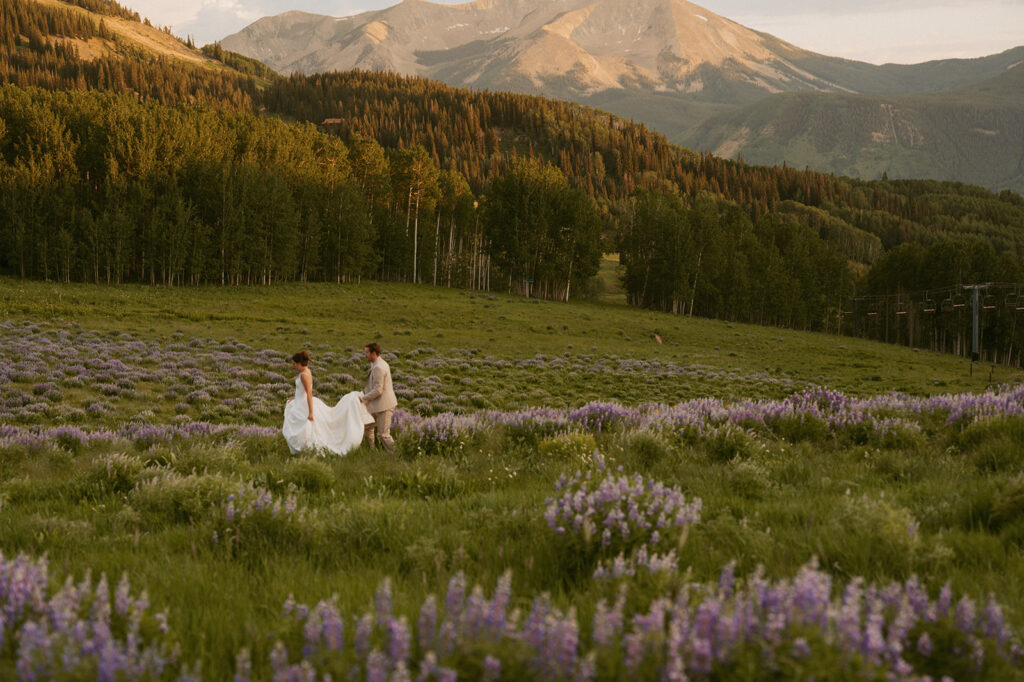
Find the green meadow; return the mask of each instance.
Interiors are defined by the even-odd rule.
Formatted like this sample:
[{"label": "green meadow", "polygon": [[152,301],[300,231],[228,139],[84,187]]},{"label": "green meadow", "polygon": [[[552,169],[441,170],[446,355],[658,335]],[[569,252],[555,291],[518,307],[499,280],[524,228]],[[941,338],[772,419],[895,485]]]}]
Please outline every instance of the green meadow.
[{"label": "green meadow", "polygon": [[[599,401],[639,410],[709,399],[723,410],[743,401],[774,401],[821,388],[861,400],[897,392],[924,399],[1021,383],[1017,370],[970,364],[963,359],[854,339],[638,311],[613,302],[558,304],[493,294],[395,284],[285,285],[262,288],[97,287],[2,280],[0,284],[0,362],[14,368],[0,383],[4,424],[22,434],[54,434],[44,447],[0,437],[0,553],[48,558],[51,585],[105,573],[114,584],[124,573],[156,610],[166,610],[177,663],[209,680],[230,679],[242,648],[250,652],[253,679],[273,678],[275,641],[289,642],[290,662],[302,659],[302,633],[281,609],[288,599],[311,605],[335,595],[350,638],[384,578],[389,578],[395,612],[414,625],[427,594],[440,596],[459,572],[489,595],[510,570],[513,608],[529,613],[540,594],[579,623],[580,657],[587,652],[599,606],[625,594],[626,621],[688,585],[716,585],[723,568],[735,561],[736,579],[790,580],[812,562],[832,579],[836,598],[855,578],[882,585],[916,576],[934,600],[945,584],[983,606],[991,594],[1016,634],[1024,631],[1024,419],[1012,411],[952,421],[942,412],[874,408],[875,425],[891,417],[896,427],[835,424],[799,413],[749,424],[714,418],[706,425],[670,428],[657,421],[515,423],[500,416],[442,437],[422,426],[450,411],[467,419],[543,406],[569,411]],[[289,453],[282,437],[241,431],[164,438],[143,436],[143,425],[277,427],[294,378],[286,357],[303,347],[313,355],[314,390],[328,399],[362,387],[362,345],[375,339],[389,354],[404,420],[394,455],[362,447],[342,457]],[[559,479],[579,473],[640,476],[701,500],[700,519],[649,544],[675,553],[673,570],[598,579],[593,574],[616,557],[588,534],[556,531],[544,516]],[[769,662],[749,643],[693,679],[885,679],[891,668],[821,635],[790,631]],[[999,657],[984,638],[985,664],[968,663],[974,640],[934,626],[935,651],[905,653],[916,674],[992,680],[1021,678],[1017,662]],[[442,660],[462,679],[487,678],[484,655],[502,662],[501,680],[561,676],[537,667],[522,638],[499,637],[458,647]],[[594,677],[662,677],[664,660],[651,653],[635,668],[624,644],[594,649]],[[319,673],[373,677],[356,643],[343,656],[308,658]],[[284,504],[285,511],[233,515],[257,490]],[[20,674],[15,636],[0,642],[0,679]],[[113,434],[99,442],[48,430],[58,427]],[[796,636],[809,639],[810,655],[779,655]],[[408,656],[413,674],[428,654],[420,642]],[[375,629],[372,641],[385,651],[391,635]],[[95,669],[65,673],[67,679],[90,678]],[[637,545],[615,548],[634,558]]]}]

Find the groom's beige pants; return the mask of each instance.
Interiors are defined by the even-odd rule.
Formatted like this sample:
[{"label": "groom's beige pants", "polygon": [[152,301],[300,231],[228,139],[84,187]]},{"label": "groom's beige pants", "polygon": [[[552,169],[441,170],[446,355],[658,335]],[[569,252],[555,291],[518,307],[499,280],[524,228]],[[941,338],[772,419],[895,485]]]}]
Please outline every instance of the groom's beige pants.
[{"label": "groom's beige pants", "polygon": [[364,435],[366,440],[371,447],[375,447],[375,432],[379,434],[380,440],[385,450],[389,452],[393,452],[395,448],[394,440],[390,434],[391,423],[394,410],[389,410],[372,414],[376,422],[365,426]]}]

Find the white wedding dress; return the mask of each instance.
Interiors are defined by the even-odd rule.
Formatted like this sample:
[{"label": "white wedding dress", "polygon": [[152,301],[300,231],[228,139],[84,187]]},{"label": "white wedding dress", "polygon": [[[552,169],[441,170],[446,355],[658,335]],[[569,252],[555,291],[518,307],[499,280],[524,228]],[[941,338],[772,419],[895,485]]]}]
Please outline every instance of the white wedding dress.
[{"label": "white wedding dress", "polygon": [[307,399],[305,389],[301,382],[301,377],[297,376],[295,382],[296,390],[294,398],[285,404],[282,432],[292,454],[309,449],[325,449],[338,455],[343,455],[360,444],[363,439],[365,425],[375,422],[359,398],[361,393],[356,390],[343,396],[334,407],[330,407],[317,397],[313,397],[313,409],[314,421],[309,421]]}]

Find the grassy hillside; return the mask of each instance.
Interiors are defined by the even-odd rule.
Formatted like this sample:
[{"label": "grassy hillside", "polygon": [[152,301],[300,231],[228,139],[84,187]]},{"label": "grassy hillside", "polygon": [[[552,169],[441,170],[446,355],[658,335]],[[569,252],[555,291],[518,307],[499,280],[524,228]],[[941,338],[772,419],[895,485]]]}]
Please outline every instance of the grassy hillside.
[{"label": "grassy hillside", "polygon": [[238,109],[251,109],[257,92],[278,77],[271,70],[259,63],[225,51],[217,44],[201,50],[140,18],[138,14],[106,0],[83,0],[73,3],[56,0],[2,0],[0,9],[0,81],[24,87],[36,86],[50,90],[75,90],[94,89],[136,93],[142,99],[168,103],[203,103]]},{"label": "grassy hillside", "polygon": [[[4,281],[0,291],[0,314],[11,320],[55,319],[110,333],[128,327],[147,337],[163,338],[175,331],[190,336],[237,337],[284,353],[306,348],[355,349],[376,338],[388,349],[406,353],[429,347],[431,353],[452,358],[486,356],[529,359],[540,353],[547,357],[635,359],[709,370],[657,388],[657,394],[669,402],[709,395],[726,398],[781,397],[804,385],[824,385],[862,396],[896,390],[918,395],[983,390],[990,385],[988,369],[969,375],[970,365],[963,359],[854,339],[648,312],[611,304],[563,304],[455,290],[371,282],[359,285],[282,285],[265,288],[190,288],[171,290],[143,286],[103,287]],[[650,383],[630,384],[627,370],[611,384],[584,381],[530,382],[531,367],[508,371],[511,384],[495,407],[508,408],[517,403],[571,405],[599,399],[615,399],[636,405],[649,399]],[[1023,373],[1000,366],[991,378],[994,383],[1024,380]],[[510,386],[524,387],[525,394],[517,394]]]},{"label": "grassy hillside", "polygon": [[[885,394],[895,386],[917,393],[983,388],[988,380],[952,358],[833,338],[664,316],[605,305],[555,305],[402,285],[296,285],[245,289],[61,286],[0,281],[0,575],[19,577],[0,585],[4,613],[0,677],[22,676],[28,665],[41,678],[90,679],[101,664],[129,679],[174,679],[183,667],[205,679],[270,679],[309,669],[339,677],[436,669],[448,677],[508,679],[637,679],[662,676],[674,658],[688,675],[753,680],[826,676],[881,677],[895,669],[964,680],[1020,680],[1016,646],[1024,627],[1024,530],[1019,443],[1024,434],[1020,390],[922,400]],[[284,401],[294,390],[288,356],[302,346],[312,351],[316,393],[329,401],[358,387],[366,365],[358,351],[367,338],[379,338],[387,351],[400,401],[395,455],[360,447],[344,457],[289,453],[277,430]],[[860,642],[888,641],[886,653],[865,659]],[[807,390],[809,380],[868,397],[854,401],[834,390]],[[969,666],[956,648],[977,641]],[[698,654],[708,640],[718,653],[710,662]],[[573,499],[587,519],[573,526]],[[708,633],[680,627],[707,622]]]},{"label": "grassy hillside", "polygon": [[751,163],[785,163],[874,180],[883,176],[965,181],[995,189],[1024,190],[1024,170],[1021,166],[1021,155],[1024,150],[1024,66],[1016,66],[996,77],[948,93],[924,95],[851,95],[807,93],[777,95],[730,114],[710,119],[704,124],[676,138],[681,144],[730,157],[740,155]]}]

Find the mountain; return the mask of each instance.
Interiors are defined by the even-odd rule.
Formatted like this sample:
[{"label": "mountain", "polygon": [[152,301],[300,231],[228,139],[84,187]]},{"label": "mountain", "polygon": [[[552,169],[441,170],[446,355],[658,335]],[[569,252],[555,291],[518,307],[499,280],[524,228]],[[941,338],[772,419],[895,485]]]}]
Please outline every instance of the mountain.
[{"label": "mountain", "polygon": [[460,5],[443,5],[417,0],[407,0],[389,8],[338,18],[295,11],[261,19],[223,41],[225,48],[263,61],[280,73],[315,73],[346,69],[383,70],[432,78],[455,86],[511,91],[577,101],[641,120],[671,137],[713,115],[782,92],[892,93],[943,91],[999,73],[1021,56],[1008,54],[977,60],[947,60],[912,66],[879,66],[817,54],[741,25],[685,0],[482,0]]},{"label": "mountain", "polygon": [[391,8],[338,19],[296,12],[263,19],[223,41],[225,48],[261,59],[279,72],[316,72],[353,69],[386,70],[434,78],[454,85],[535,93],[562,98],[575,98],[615,89],[638,88],[655,92],[706,93],[711,100],[727,84],[730,97],[755,98],[758,91],[808,90],[844,90],[841,86],[796,66],[793,61],[811,59],[812,54],[767,35],[760,34],[684,0],[483,0],[461,5],[441,5],[418,0],[407,0]]},{"label": "mountain", "polygon": [[730,158],[740,155],[750,163],[779,163],[865,178],[896,177],[930,177],[943,180],[959,180],[993,188],[1024,192],[1024,64],[1019,63],[998,76],[948,93],[917,95],[869,95],[793,93],[775,95],[731,113],[715,117],[676,139],[682,144]]},{"label": "mountain", "polygon": [[[1010,159],[1021,147],[1012,133],[1004,140],[983,131],[1010,129],[1018,122],[1020,107],[995,93],[969,90],[983,80],[993,78],[1024,61],[1024,47],[977,59],[940,60],[914,65],[875,65],[817,54],[741,25],[684,0],[482,0],[460,5],[441,5],[418,0],[407,0],[389,8],[342,18],[295,12],[264,18],[222,41],[226,48],[264,62],[280,73],[314,73],[360,69],[426,77],[460,87],[517,92],[575,101],[646,123],[678,143],[771,164],[789,163],[866,178],[890,174],[961,180],[996,188],[1019,187]],[[997,141],[1003,161],[994,169],[980,162]],[[817,134],[800,128],[804,124],[819,125]],[[897,129],[906,126],[907,145]],[[891,120],[896,137],[885,132]]]}]

